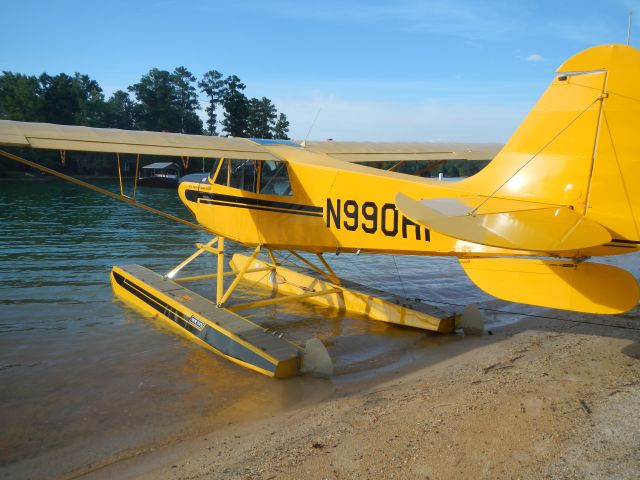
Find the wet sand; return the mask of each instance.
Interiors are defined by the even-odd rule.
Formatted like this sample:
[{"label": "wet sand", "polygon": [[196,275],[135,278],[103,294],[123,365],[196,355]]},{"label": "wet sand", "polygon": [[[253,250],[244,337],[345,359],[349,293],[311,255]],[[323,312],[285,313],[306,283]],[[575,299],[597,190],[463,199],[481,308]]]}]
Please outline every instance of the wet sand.
[{"label": "wet sand", "polygon": [[[640,328],[637,310],[626,316],[606,317],[566,314],[563,321],[534,317],[493,330],[491,335],[469,337],[416,353],[378,377],[335,384],[329,397],[258,419],[223,422],[203,435],[171,446],[142,451],[126,460],[95,469],[79,469],[71,475],[89,478],[149,478],[193,479],[200,478],[310,479],[321,478],[637,478],[640,471]],[[310,381],[308,388],[310,394],[321,384]]]}]

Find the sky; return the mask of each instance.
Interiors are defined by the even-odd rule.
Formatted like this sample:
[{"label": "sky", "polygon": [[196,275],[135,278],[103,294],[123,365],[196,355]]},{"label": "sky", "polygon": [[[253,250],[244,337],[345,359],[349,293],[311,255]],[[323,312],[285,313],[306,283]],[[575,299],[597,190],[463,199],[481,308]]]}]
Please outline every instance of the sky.
[{"label": "sky", "polygon": [[640,47],[640,0],[486,1],[450,0],[347,1],[267,0],[210,1],[200,0],[120,0],[99,2],[68,0],[2,0],[3,27],[0,31],[0,70],[30,74],[85,73],[99,82],[107,96],[136,82],[152,68],[171,70],[183,65],[198,77],[210,69],[237,75],[247,86],[247,96],[269,97],[290,121],[292,138],[368,141],[506,141],[553,78],[553,73],[564,60],[586,48],[600,44],[626,43],[628,13],[632,10],[631,46]]}]

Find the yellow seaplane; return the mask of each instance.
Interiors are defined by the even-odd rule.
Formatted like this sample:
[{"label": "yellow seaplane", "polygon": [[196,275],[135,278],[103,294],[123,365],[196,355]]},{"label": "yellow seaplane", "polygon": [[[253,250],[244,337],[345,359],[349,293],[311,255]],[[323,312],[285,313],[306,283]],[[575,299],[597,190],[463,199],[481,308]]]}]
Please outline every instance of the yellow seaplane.
[{"label": "yellow seaplane", "polygon": [[[238,311],[284,302],[302,300],[366,315],[373,319],[441,332],[451,332],[462,315],[369,289],[356,289],[338,277],[322,254],[337,253],[455,256],[471,280],[486,293],[511,302],[598,314],[617,314],[636,307],[640,293],[636,279],[624,269],[588,260],[592,257],[634,253],[640,246],[640,51],[625,45],[604,45],[584,50],[561,65],[548,88],[505,146],[483,144],[307,142],[212,137],[0,121],[0,144],[13,147],[214,158],[214,167],[208,176],[186,177],[178,187],[179,197],[197,221],[189,222],[158,211],[124,195],[106,191],[76,179],[72,181],[212,234],[210,242],[196,244],[196,252],[164,276],[136,264],[112,268],[112,287],[120,297],[171,324],[194,341],[236,363],[273,377],[286,377],[308,369],[331,370],[325,352],[312,340],[305,350],[239,315]],[[396,171],[404,161],[444,161],[453,159],[493,159],[479,174],[461,180],[444,182]],[[212,274],[179,278],[178,272],[205,251],[218,256],[217,270]],[[232,293],[243,278],[272,290],[269,298],[247,303],[233,302]],[[216,278],[217,288],[214,302],[182,286],[186,281]],[[286,249],[321,277],[283,267],[274,252]],[[224,239],[253,248],[251,256],[235,254],[230,262],[233,271],[225,271]],[[58,176],[66,176],[3,150],[2,155]],[[234,278],[225,286],[225,276]]]}]

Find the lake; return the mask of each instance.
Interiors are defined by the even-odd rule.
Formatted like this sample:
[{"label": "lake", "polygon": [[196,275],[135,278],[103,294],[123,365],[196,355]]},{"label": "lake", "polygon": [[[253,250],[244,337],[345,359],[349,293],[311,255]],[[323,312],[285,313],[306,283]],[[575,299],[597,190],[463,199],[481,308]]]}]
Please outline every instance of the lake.
[{"label": "lake", "polygon": [[[330,380],[301,377],[283,381],[273,380],[233,364],[191,343],[113,297],[108,275],[113,265],[138,263],[164,274],[195,250],[194,243],[209,240],[205,233],[184,227],[68,183],[52,180],[0,182],[1,239],[0,259],[0,476],[46,478],[83,472],[212,430],[216,424],[240,421],[325,398],[345,386],[407,368],[425,350],[462,339],[456,335],[438,335],[388,325],[303,304],[286,304],[264,308],[249,317],[258,323],[287,333],[289,339],[301,343],[312,336],[322,339],[334,360],[336,375]],[[472,303],[521,311],[489,297],[472,285],[454,258],[342,255],[325,255],[332,267],[344,278],[410,297],[428,300],[453,309]],[[139,189],[139,201],[191,220],[172,189]],[[187,270],[193,275],[214,271],[213,257],[204,255]],[[205,283],[188,287],[212,298],[214,285]],[[495,324],[514,321],[519,315],[493,314]],[[117,180],[94,180],[96,184],[117,192]],[[244,285],[237,294],[251,299],[260,293]],[[247,250],[227,242],[227,252]]]}]

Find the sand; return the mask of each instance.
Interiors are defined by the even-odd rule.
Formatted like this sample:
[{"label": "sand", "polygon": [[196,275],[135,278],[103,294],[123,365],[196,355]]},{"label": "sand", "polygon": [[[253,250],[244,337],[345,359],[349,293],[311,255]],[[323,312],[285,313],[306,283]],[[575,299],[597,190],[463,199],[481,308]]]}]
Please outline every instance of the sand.
[{"label": "sand", "polygon": [[252,479],[366,479],[533,478],[640,478],[640,332],[636,312],[628,317],[567,317],[606,325],[529,318],[484,335],[438,347],[436,354],[424,356],[402,371],[391,371],[373,381],[353,382],[337,387],[329,398],[262,419],[224,424],[204,436],[140,455],[87,474],[85,478]]}]

